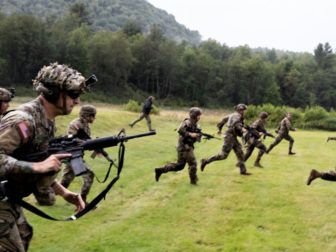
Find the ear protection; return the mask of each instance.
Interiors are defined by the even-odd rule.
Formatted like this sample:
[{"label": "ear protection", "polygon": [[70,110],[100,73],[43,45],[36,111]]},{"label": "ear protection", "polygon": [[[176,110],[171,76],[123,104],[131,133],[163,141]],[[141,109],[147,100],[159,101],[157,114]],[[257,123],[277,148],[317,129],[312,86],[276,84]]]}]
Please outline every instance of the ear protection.
[{"label": "ear protection", "polygon": [[44,91],[42,93],[46,100],[50,102],[51,103],[53,103],[57,101],[59,97],[61,91],[60,91],[59,87],[55,86],[49,86],[48,89],[47,89]]}]

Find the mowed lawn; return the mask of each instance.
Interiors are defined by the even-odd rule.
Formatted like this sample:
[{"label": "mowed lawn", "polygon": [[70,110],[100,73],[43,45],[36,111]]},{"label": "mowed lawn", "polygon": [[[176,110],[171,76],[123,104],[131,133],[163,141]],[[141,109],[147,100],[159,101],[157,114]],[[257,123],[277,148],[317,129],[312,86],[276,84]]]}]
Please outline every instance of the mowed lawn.
[{"label": "mowed lawn", "polygon": [[[336,184],[318,179],[310,186],[306,186],[306,179],[312,167],[322,170],[335,169],[335,160],[336,142],[326,142],[327,137],[334,134],[330,132],[297,130],[291,134],[295,138],[294,150],[298,155],[288,156],[288,142],[283,141],[262,159],[263,169],[253,167],[257,150],[247,162],[247,169],[254,175],[242,177],[235,165],[237,161],[233,151],[227,160],[215,162],[207,166],[204,172],[198,171],[199,182],[197,186],[190,185],[187,166],[182,172],[163,174],[159,182],[154,181],[154,168],[176,160],[176,150],[177,134],[175,130],[183,118],[187,116],[188,109],[183,111],[162,110],[160,116],[152,116],[153,126],[157,131],[157,135],[132,140],[126,143],[125,165],[120,179],[96,209],[77,221],[71,222],[55,222],[46,220],[26,211],[27,217],[34,228],[34,237],[29,251],[200,251],[336,251],[336,216],[335,212]],[[124,111],[121,107],[102,105],[97,105],[99,109],[96,121],[92,126],[93,137],[103,137],[118,133],[119,129],[124,127],[129,135],[147,132],[146,122],[142,121],[132,128],[127,125],[139,114]],[[195,152],[199,163],[200,159],[218,153],[222,146],[222,140],[212,140],[196,144]],[[211,134],[216,132],[216,124],[224,114],[224,111],[211,111],[205,110],[200,123],[204,131]],[[40,207],[45,211],[57,217],[66,217],[72,214],[73,206],[64,202],[62,198],[58,198],[55,207]],[[89,154],[85,158],[99,178],[103,178],[108,165],[103,158],[90,159]],[[57,120],[59,135],[64,133],[67,124],[78,115],[78,107],[71,115]],[[95,181],[90,195],[91,199],[105,187]],[[72,190],[78,191],[82,182],[81,178],[77,178],[71,186]],[[113,147],[107,150],[115,159],[118,149]],[[272,139],[268,138],[264,141],[268,147]],[[29,201],[35,203],[34,199],[30,196]]]}]

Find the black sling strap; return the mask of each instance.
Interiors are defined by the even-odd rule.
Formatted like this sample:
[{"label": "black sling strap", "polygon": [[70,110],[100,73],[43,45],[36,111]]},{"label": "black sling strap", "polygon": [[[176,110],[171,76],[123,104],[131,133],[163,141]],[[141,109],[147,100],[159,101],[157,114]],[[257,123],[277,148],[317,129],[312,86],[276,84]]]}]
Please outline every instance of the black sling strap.
[{"label": "black sling strap", "polygon": [[105,199],[106,195],[116,182],[119,180],[120,176],[123,166],[124,163],[125,147],[122,141],[119,146],[117,174],[101,193],[100,193],[88,204],[86,206],[83,210],[71,216],[64,219],[61,219],[55,218],[45,213],[36,207],[21,199],[13,197],[9,197],[9,201],[10,201],[21,206],[26,209],[43,218],[50,220],[57,221],[73,221],[78,219],[83,216],[91,210],[94,209],[97,204],[103,199]]}]

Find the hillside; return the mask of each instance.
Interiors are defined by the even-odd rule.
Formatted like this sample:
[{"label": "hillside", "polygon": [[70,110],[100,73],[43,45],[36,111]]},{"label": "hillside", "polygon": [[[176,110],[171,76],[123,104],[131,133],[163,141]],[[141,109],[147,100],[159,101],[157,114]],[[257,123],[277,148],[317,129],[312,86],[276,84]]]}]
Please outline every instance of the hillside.
[{"label": "hillside", "polygon": [[183,25],[176,22],[174,16],[167,13],[166,11],[156,8],[145,0],[0,0],[1,11],[6,14],[20,13],[31,14],[38,17],[51,20],[63,16],[68,13],[70,8],[75,4],[83,4],[88,12],[88,18],[92,28],[95,30],[107,29],[113,31],[119,30],[128,20],[135,21],[140,25],[143,32],[148,32],[151,26],[155,24],[159,26],[164,32],[167,37],[179,42],[184,40],[192,44],[199,44],[201,36],[197,31],[192,31],[188,29]]}]

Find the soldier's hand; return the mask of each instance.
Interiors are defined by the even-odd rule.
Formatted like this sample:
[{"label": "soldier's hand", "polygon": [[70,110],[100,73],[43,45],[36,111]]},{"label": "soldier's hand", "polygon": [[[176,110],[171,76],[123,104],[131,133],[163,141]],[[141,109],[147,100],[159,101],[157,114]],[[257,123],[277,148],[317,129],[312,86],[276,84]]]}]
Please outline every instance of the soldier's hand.
[{"label": "soldier's hand", "polygon": [[69,153],[66,153],[62,154],[54,154],[50,156],[46,159],[44,161],[38,162],[32,164],[32,168],[34,173],[40,173],[57,172],[60,170],[61,166],[61,160],[67,158],[71,157],[71,154]]},{"label": "soldier's hand", "polygon": [[74,193],[70,191],[66,191],[63,196],[64,199],[68,202],[76,206],[76,212],[79,212],[85,208],[85,204],[80,194]]},{"label": "soldier's hand", "polygon": [[188,134],[193,138],[198,138],[199,136],[199,134],[194,132],[192,132]]}]

